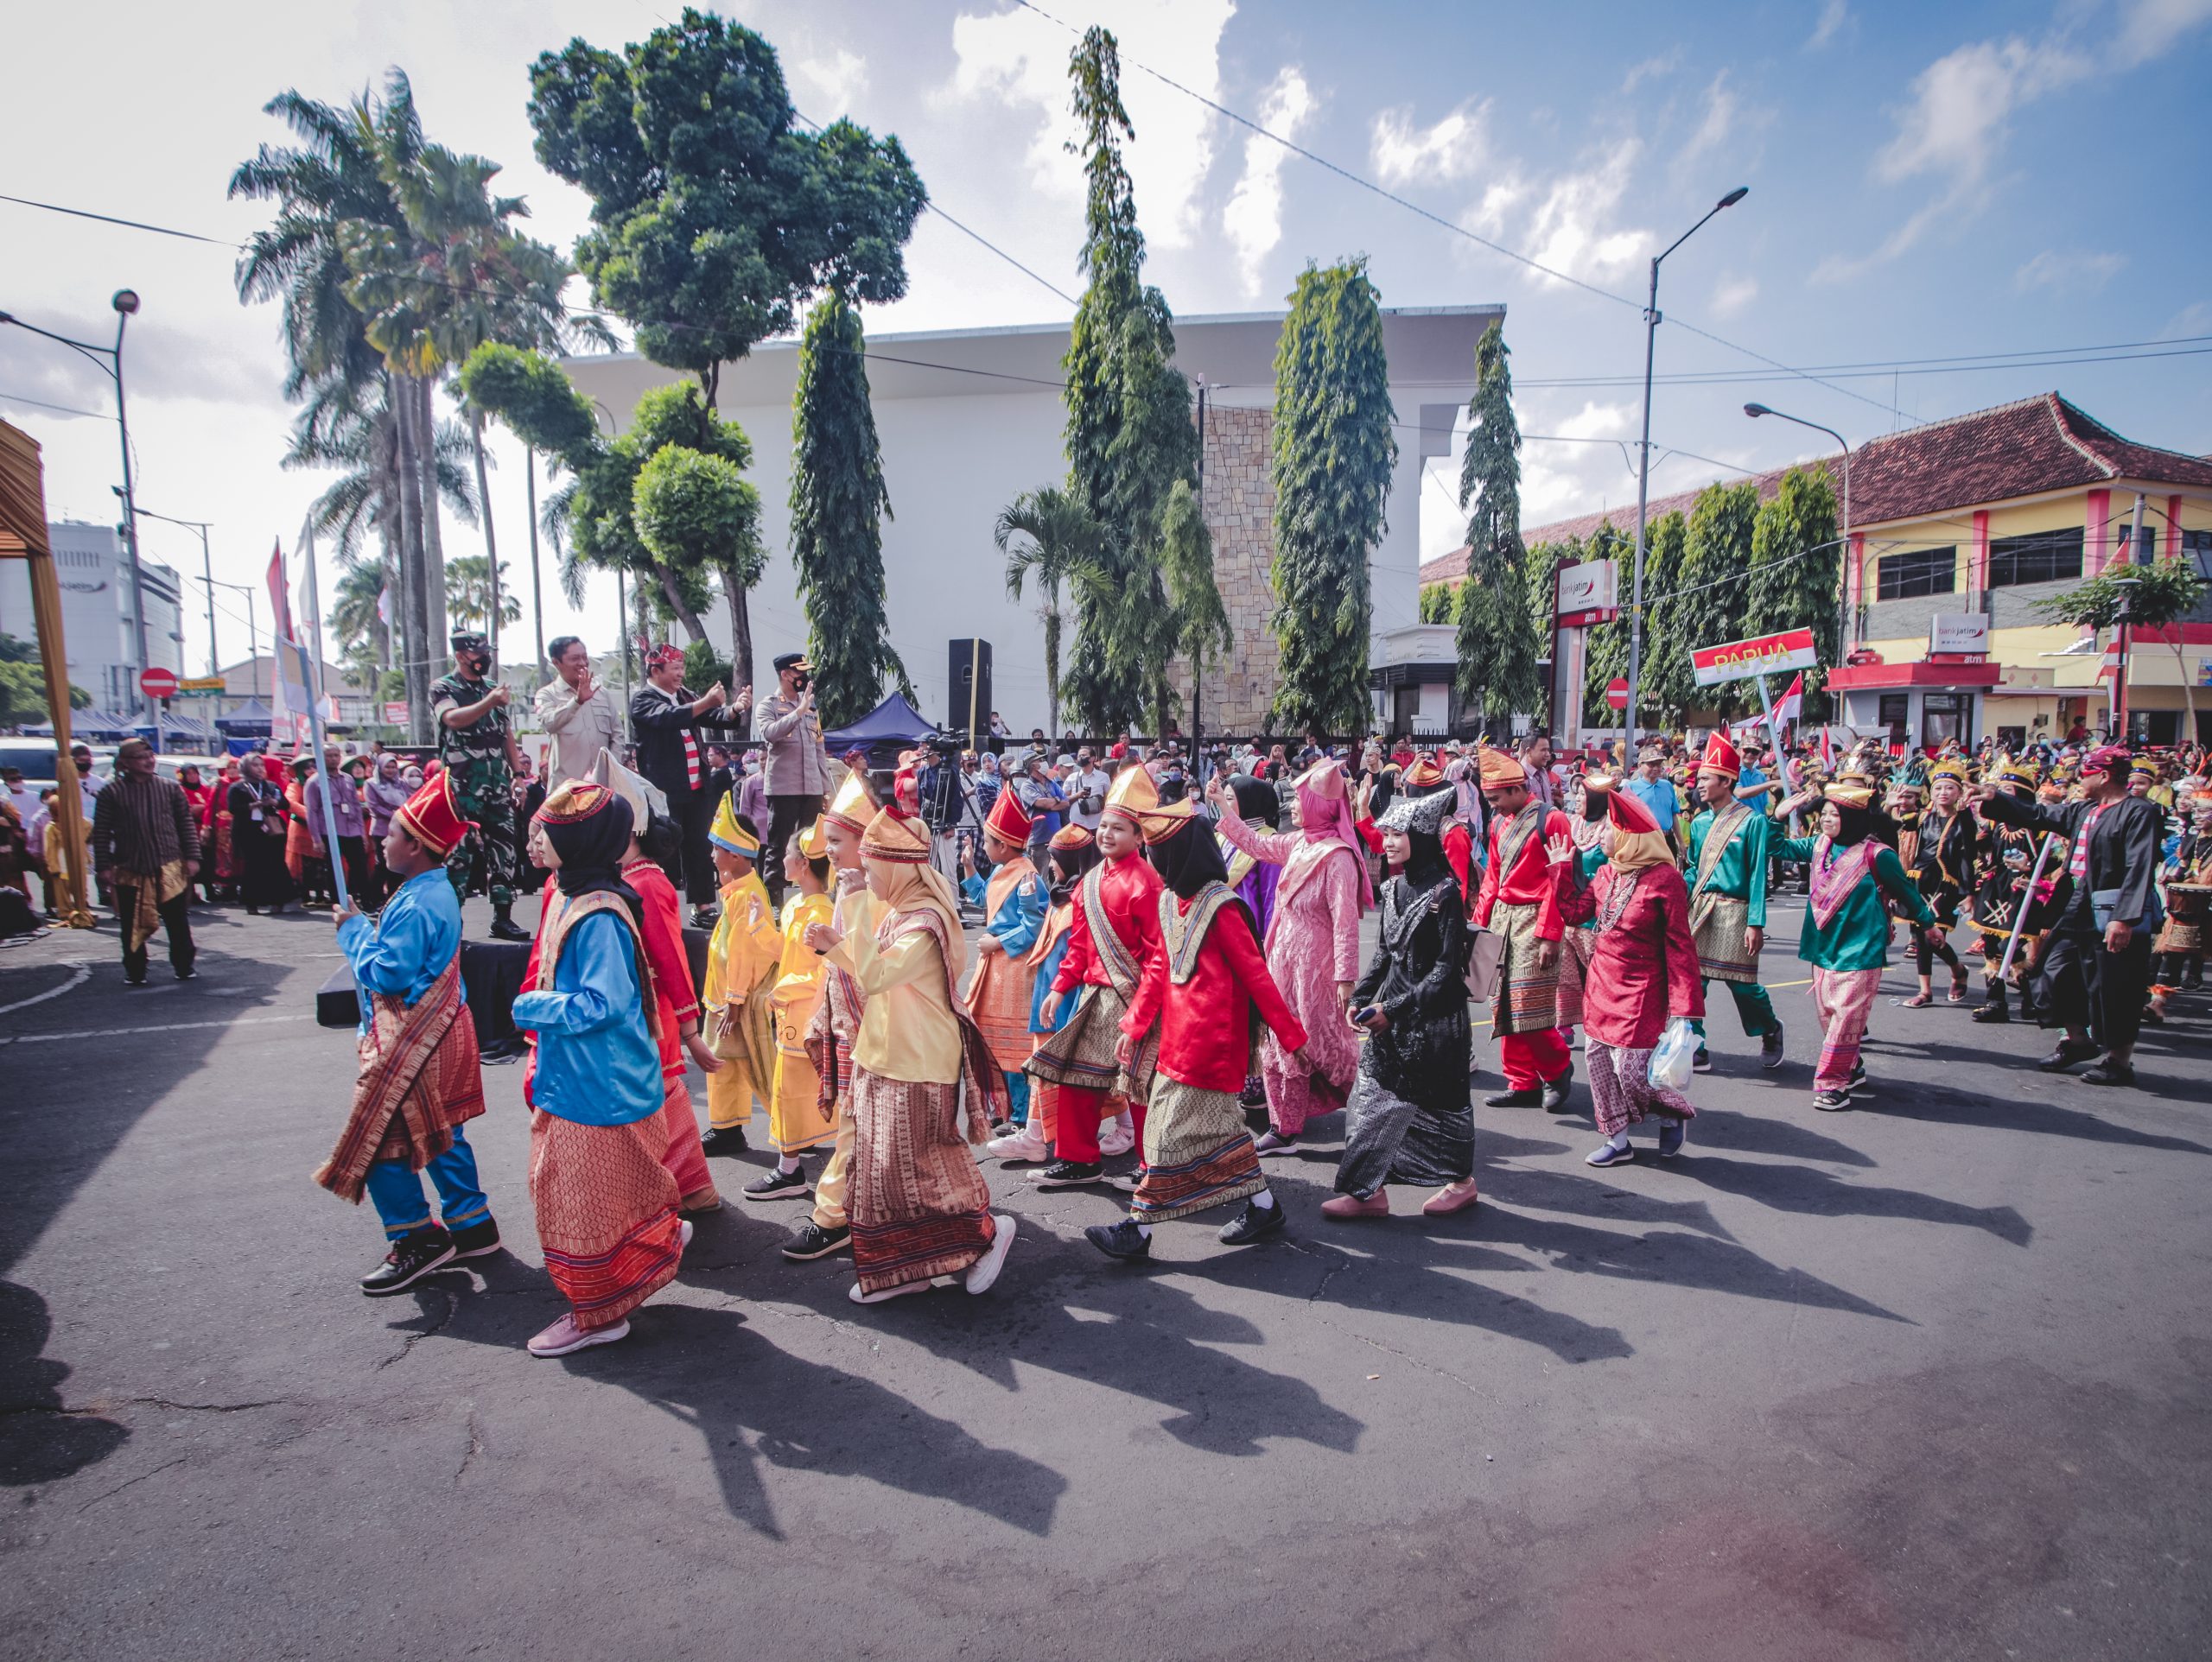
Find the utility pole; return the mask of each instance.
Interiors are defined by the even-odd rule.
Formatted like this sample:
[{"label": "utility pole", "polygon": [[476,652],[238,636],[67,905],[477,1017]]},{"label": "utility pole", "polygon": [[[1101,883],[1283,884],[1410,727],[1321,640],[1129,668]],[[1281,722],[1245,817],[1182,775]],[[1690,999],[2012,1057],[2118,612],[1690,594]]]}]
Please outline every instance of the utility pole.
[{"label": "utility pole", "polygon": [[[1191,773],[1203,792],[1203,781],[1198,778],[1202,739],[1202,655],[1194,653],[1192,665],[1192,729],[1189,740]],[[1207,386],[1203,376],[1197,383],[1197,423],[1199,445],[1197,468],[1198,504],[1202,527],[1205,523],[1205,443],[1206,429]]]},{"label": "utility pole", "polygon": [[541,688],[550,677],[550,667],[546,661],[546,644],[543,624],[543,598],[537,503],[535,490],[535,450],[525,447],[526,496],[530,539],[535,657],[535,685]]}]

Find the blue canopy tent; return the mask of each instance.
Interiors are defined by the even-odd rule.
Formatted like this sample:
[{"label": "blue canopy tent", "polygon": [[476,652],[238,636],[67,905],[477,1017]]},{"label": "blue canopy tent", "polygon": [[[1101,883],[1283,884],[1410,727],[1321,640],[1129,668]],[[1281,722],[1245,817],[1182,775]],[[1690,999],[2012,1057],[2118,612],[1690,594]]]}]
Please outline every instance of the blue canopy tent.
[{"label": "blue canopy tent", "polygon": [[[137,731],[132,720],[92,706],[71,712],[72,741],[114,743],[133,736]],[[54,730],[51,721],[26,725],[19,730],[24,737],[52,738]]]},{"label": "blue canopy tent", "polygon": [[270,735],[272,713],[268,706],[257,698],[247,701],[229,714],[217,717],[213,725],[227,738],[265,738]]},{"label": "blue canopy tent", "polygon": [[856,747],[866,750],[871,771],[895,766],[897,753],[926,739],[939,737],[940,728],[923,717],[902,695],[894,692],[862,718],[846,727],[824,734],[825,743],[832,755],[841,758]]}]

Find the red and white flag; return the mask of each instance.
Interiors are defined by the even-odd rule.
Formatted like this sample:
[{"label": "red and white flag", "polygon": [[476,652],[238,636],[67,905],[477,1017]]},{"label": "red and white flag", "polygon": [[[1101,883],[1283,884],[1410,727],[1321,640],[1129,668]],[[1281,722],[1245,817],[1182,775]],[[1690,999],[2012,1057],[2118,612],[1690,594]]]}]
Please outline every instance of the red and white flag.
[{"label": "red and white flag", "polygon": [[1777,726],[1794,726],[1801,720],[1803,698],[1803,679],[1802,670],[1795,677],[1783,695],[1773,707],[1773,719]]}]

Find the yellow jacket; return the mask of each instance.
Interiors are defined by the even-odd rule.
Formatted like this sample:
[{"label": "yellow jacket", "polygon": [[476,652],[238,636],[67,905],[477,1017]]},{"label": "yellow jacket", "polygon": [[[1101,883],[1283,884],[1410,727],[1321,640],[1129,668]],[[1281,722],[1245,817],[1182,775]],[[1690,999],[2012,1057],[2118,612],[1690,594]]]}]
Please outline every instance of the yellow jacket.
[{"label": "yellow jacket", "polygon": [[701,1002],[703,1010],[711,1013],[741,1005],[775,971],[781,940],[767,892],[757,872],[751,872],[721,890],[721,911],[710,940]]},{"label": "yellow jacket", "polygon": [[769,995],[777,1014],[779,1034],[788,1028],[803,1034],[823,994],[824,959],[804,944],[804,929],[812,923],[831,923],[834,905],[827,894],[808,895],[794,891],[786,898],[782,921],[779,973]]},{"label": "yellow jacket", "polygon": [[866,1000],[852,1056],[856,1065],[877,1075],[908,1082],[957,1083],[961,1069],[961,1031],[951,1005],[943,957],[934,936],[919,926],[895,934],[888,948],[879,949],[873,929],[850,931],[827,954],[828,960],[853,975]]}]

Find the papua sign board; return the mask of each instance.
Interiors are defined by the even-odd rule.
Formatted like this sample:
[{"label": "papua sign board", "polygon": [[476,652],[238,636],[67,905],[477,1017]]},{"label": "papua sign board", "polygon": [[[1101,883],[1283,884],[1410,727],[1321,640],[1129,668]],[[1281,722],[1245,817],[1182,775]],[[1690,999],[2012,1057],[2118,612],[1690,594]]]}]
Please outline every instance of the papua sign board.
[{"label": "papua sign board", "polygon": [[1768,674],[1800,670],[1817,667],[1818,660],[1812,630],[1802,628],[1692,650],[1694,677],[1696,685],[1711,686]]}]

